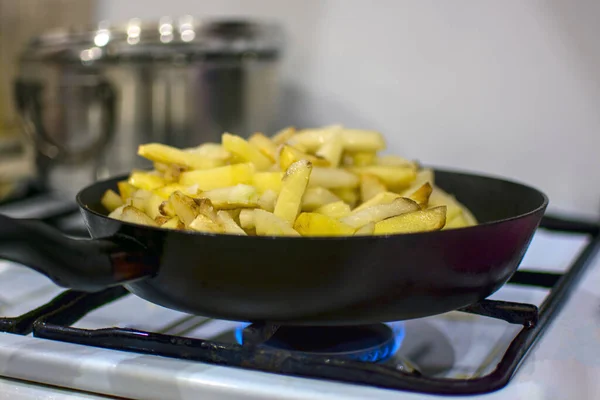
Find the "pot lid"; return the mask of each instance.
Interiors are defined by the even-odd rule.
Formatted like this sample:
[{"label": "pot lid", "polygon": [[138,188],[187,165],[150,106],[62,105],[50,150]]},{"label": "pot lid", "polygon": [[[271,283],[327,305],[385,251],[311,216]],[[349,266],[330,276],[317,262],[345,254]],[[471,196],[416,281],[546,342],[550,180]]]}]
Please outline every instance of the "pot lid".
[{"label": "pot lid", "polygon": [[178,18],[164,17],[157,21],[145,21],[135,18],[123,24],[113,24],[104,20],[91,29],[77,29],[73,28],[51,31],[32,39],[21,55],[21,60],[60,61],[74,61],[86,63],[101,61],[115,61],[138,60],[145,61],[215,57],[247,57],[270,58],[278,56],[283,46],[283,31],[279,25],[265,21],[200,19],[188,15]]}]

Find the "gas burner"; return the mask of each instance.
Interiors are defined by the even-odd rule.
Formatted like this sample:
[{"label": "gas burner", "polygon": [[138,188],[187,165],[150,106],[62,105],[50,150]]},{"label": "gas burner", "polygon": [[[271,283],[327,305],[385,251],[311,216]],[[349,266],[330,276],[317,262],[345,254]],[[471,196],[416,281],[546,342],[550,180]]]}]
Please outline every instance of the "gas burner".
[{"label": "gas burner", "polygon": [[[405,335],[404,323],[399,322],[391,324],[377,324],[354,326],[330,326],[316,327],[294,326],[281,326],[260,346],[266,348],[284,350],[294,353],[298,353],[355,360],[375,363],[385,361],[395,354],[400,347]],[[235,336],[238,343],[243,345],[243,333],[244,329],[250,328],[254,325],[244,325],[236,329]]]}]

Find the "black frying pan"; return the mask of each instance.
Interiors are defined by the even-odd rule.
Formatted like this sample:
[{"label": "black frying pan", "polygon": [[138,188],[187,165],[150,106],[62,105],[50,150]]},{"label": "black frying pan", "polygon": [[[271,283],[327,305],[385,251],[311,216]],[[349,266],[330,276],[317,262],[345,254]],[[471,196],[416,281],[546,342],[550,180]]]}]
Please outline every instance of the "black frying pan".
[{"label": "black frying pan", "polygon": [[23,263],[47,275],[59,285],[86,291],[94,291],[122,283],[133,293],[156,304],[186,312],[220,319],[287,324],[359,324],[415,318],[446,312],[478,301],[490,295],[507,281],[520,263],[547,206],[547,196],[532,188],[500,179],[446,171],[435,170],[436,184],[453,194],[471,210],[481,223],[477,226],[454,230],[373,237],[313,238],[265,237],[248,237],[167,230],[131,224],[108,218],[99,201],[106,189],[115,189],[121,177],[94,184],[80,191],[77,200],[93,240],[74,240],[36,221],[16,220],[0,215],[0,257]]}]

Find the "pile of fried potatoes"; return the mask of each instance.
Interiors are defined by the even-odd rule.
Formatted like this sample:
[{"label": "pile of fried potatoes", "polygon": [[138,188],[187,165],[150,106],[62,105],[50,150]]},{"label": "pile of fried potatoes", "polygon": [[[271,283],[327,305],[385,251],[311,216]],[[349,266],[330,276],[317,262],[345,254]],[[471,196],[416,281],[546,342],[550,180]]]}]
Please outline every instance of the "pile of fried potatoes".
[{"label": "pile of fried potatoes", "polygon": [[110,212],[109,217],[132,223],[171,229],[240,235],[283,236],[333,236],[384,235],[466,227],[478,224],[473,215],[452,196],[435,186],[433,170],[420,168],[417,163],[395,155],[379,155],[386,145],[382,135],[375,131],[348,129],[341,126],[330,126],[321,128],[298,130],[290,126],[270,137],[255,132],[248,140],[228,133],[223,133],[221,143],[207,143],[195,148],[181,149],[155,143],[141,145],[137,154],[152,161],[155,168],[151,171],[132,171],[128,179],[118,183],[118,193],[109,189],[101,199],[102,205]]}]

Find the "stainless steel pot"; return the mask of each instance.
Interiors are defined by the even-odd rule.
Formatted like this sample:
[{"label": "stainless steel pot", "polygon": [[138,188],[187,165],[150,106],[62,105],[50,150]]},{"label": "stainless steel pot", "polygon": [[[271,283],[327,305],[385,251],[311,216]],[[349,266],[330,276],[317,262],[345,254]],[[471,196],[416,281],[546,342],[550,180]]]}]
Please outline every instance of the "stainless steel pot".
[{"label": "stainless steel pot", "polygon": [[279,60],[282,48],[282,30],[274,24],[246,21],[201,20],[185,17],[175,20],[164,18],[156,23],[143,23],[136,19],[118,27],[103,23],[92,31],[68,31],[46,34],[33,40],[20,57],[20,73],[15,86],[15,98],[25,131],[36,146],[38,179],[47,187],[69,196],[89,182],[145,166],[145,161],[136,155],[137,145],[146,142],[159,142],[182,147],[191,147],[207,141],[219,141],[224,130],[242,135],[273,129],[270,125],[277,108]]}]

